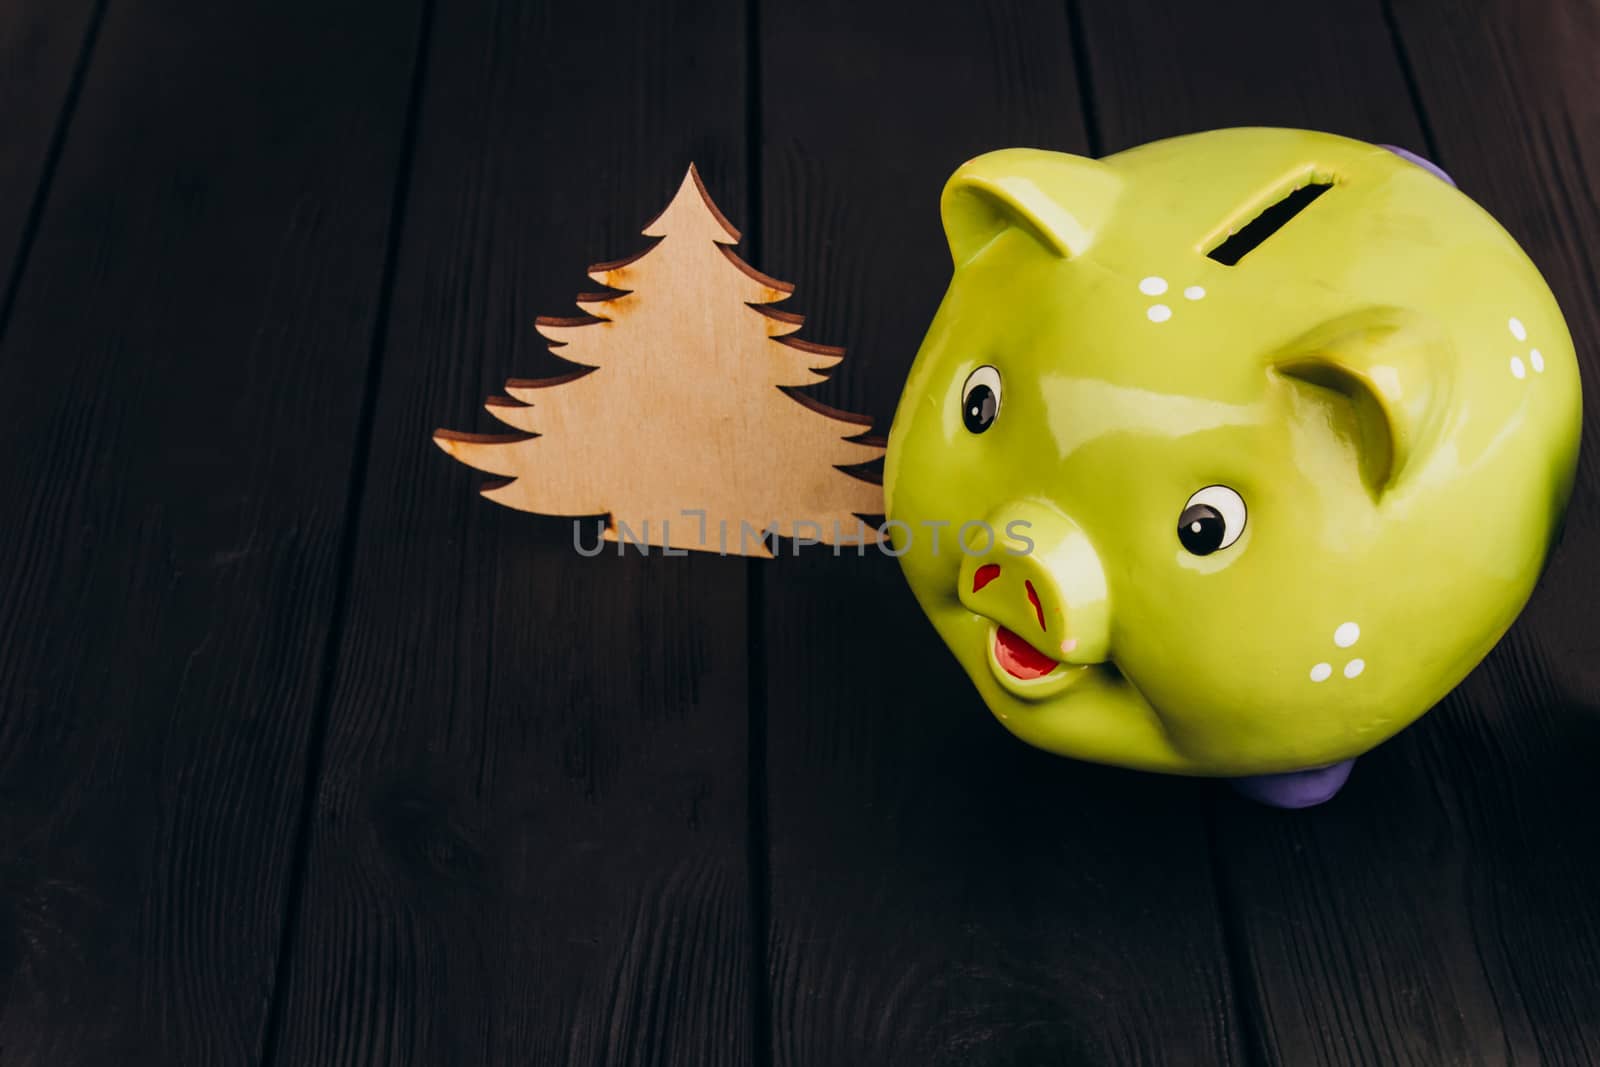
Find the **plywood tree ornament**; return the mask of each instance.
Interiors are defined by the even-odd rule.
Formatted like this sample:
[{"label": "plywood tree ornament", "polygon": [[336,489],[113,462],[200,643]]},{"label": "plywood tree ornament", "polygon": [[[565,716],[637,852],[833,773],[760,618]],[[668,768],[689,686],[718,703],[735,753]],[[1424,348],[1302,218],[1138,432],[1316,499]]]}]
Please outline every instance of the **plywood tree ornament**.
[{"label": "plywood tree ornament", "polygon": [[483,487],[483,495],[510,508],[559,516],[608,515],[604,537],[616,541],[621,524],[630,538],[658,546],[770,556],[757,532],[776,526],[783,536],[830,542],[876,541],[876,532],[857,518],[883,512],[881,486],[839,469],[881,457],[882,443],[860,439],[870,420],[827,407],[793,389],[823,381],[844,350],[794,339],[802,317],[767,307],[788,297],[794,288],[749,267],[732,250],[741,235],[714,205],[693,165],[668,208],[642,231],[659,242],[632,259],[590,267],[589,277],[619,294],[578,297],[582,318],[540,318],[535,325],[558,357],[576,365],[572,373],[541,380],[510,380],[506,397],[490,397],[486,410],[520,434],[487,435],[438,430],[433,438],[447,453],[470,466],[508,479]]}]

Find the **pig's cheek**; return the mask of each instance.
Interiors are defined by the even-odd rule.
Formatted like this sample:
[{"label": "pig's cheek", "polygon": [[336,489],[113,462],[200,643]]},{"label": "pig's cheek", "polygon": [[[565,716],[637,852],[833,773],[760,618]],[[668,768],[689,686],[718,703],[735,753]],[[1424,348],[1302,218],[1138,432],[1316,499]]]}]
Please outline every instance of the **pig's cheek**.
[{"label": "pig's cheek", "polygon": [[957,584],[962,555],[956,539],[958,524],[948,518],[954,505],[937,493],[937,486],[924,476],[901,482],[892,514],[885,525],[894,541],[893,550],[913,592],[927,611],[960,609]]}]

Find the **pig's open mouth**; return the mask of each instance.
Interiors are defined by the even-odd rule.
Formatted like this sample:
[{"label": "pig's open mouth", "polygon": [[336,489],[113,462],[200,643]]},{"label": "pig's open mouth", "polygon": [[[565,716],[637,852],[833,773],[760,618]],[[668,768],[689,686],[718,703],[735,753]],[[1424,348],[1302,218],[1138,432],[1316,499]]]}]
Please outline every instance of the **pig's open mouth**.
[{"label": "pig's open mouth", "polygon": [[988,619],[986,656],[991,673],[1001,687],[1018,699],[1033,702],[1049,699],[1084,678],[1091,668],[1087,665],[1062,662],[1041,651],[1012,630]]},{"label": "pig's open mouth", "polygon": [[995,660],[1006,673],[1019,680],[1030,681],[1048,675],[1060,665],[1058,661],[1039,651],[1014,632],[1002,626],[995,626],[993,644]]}]

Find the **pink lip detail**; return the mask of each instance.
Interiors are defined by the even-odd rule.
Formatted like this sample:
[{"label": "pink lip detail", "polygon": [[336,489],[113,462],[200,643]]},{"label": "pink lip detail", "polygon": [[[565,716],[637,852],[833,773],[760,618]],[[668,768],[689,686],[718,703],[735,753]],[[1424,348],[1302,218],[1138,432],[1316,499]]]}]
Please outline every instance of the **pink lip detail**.
[{"label": "pink lip detail", "polygon": [[974,574],[973,581],[973,593],[979,592],[988,584],[999,577],[1001,570],[1000,565],[991,563],[978,567]]},{"label": "pink lip detail", "polygon": [[995,639],[995,659],[1009,675],[1024,681],[1046,676],[1058,666],[1058,662],[1033,647],[1012,631],[1002,626],[997,628]]}]

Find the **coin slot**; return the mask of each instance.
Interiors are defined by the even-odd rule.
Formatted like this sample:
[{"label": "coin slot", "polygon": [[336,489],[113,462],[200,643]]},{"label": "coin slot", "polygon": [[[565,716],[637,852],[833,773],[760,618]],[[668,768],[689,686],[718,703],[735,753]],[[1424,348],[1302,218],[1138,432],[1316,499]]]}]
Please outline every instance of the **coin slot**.
[{"label": "coin slot", "polygon": [[1264,209],[1248,223],[1208,252],[1208,257],[1225,265],[1232,266],[1275,234],[1325,192],[1332,188],[1332,182],[1313,181],[1292,191]]}]

